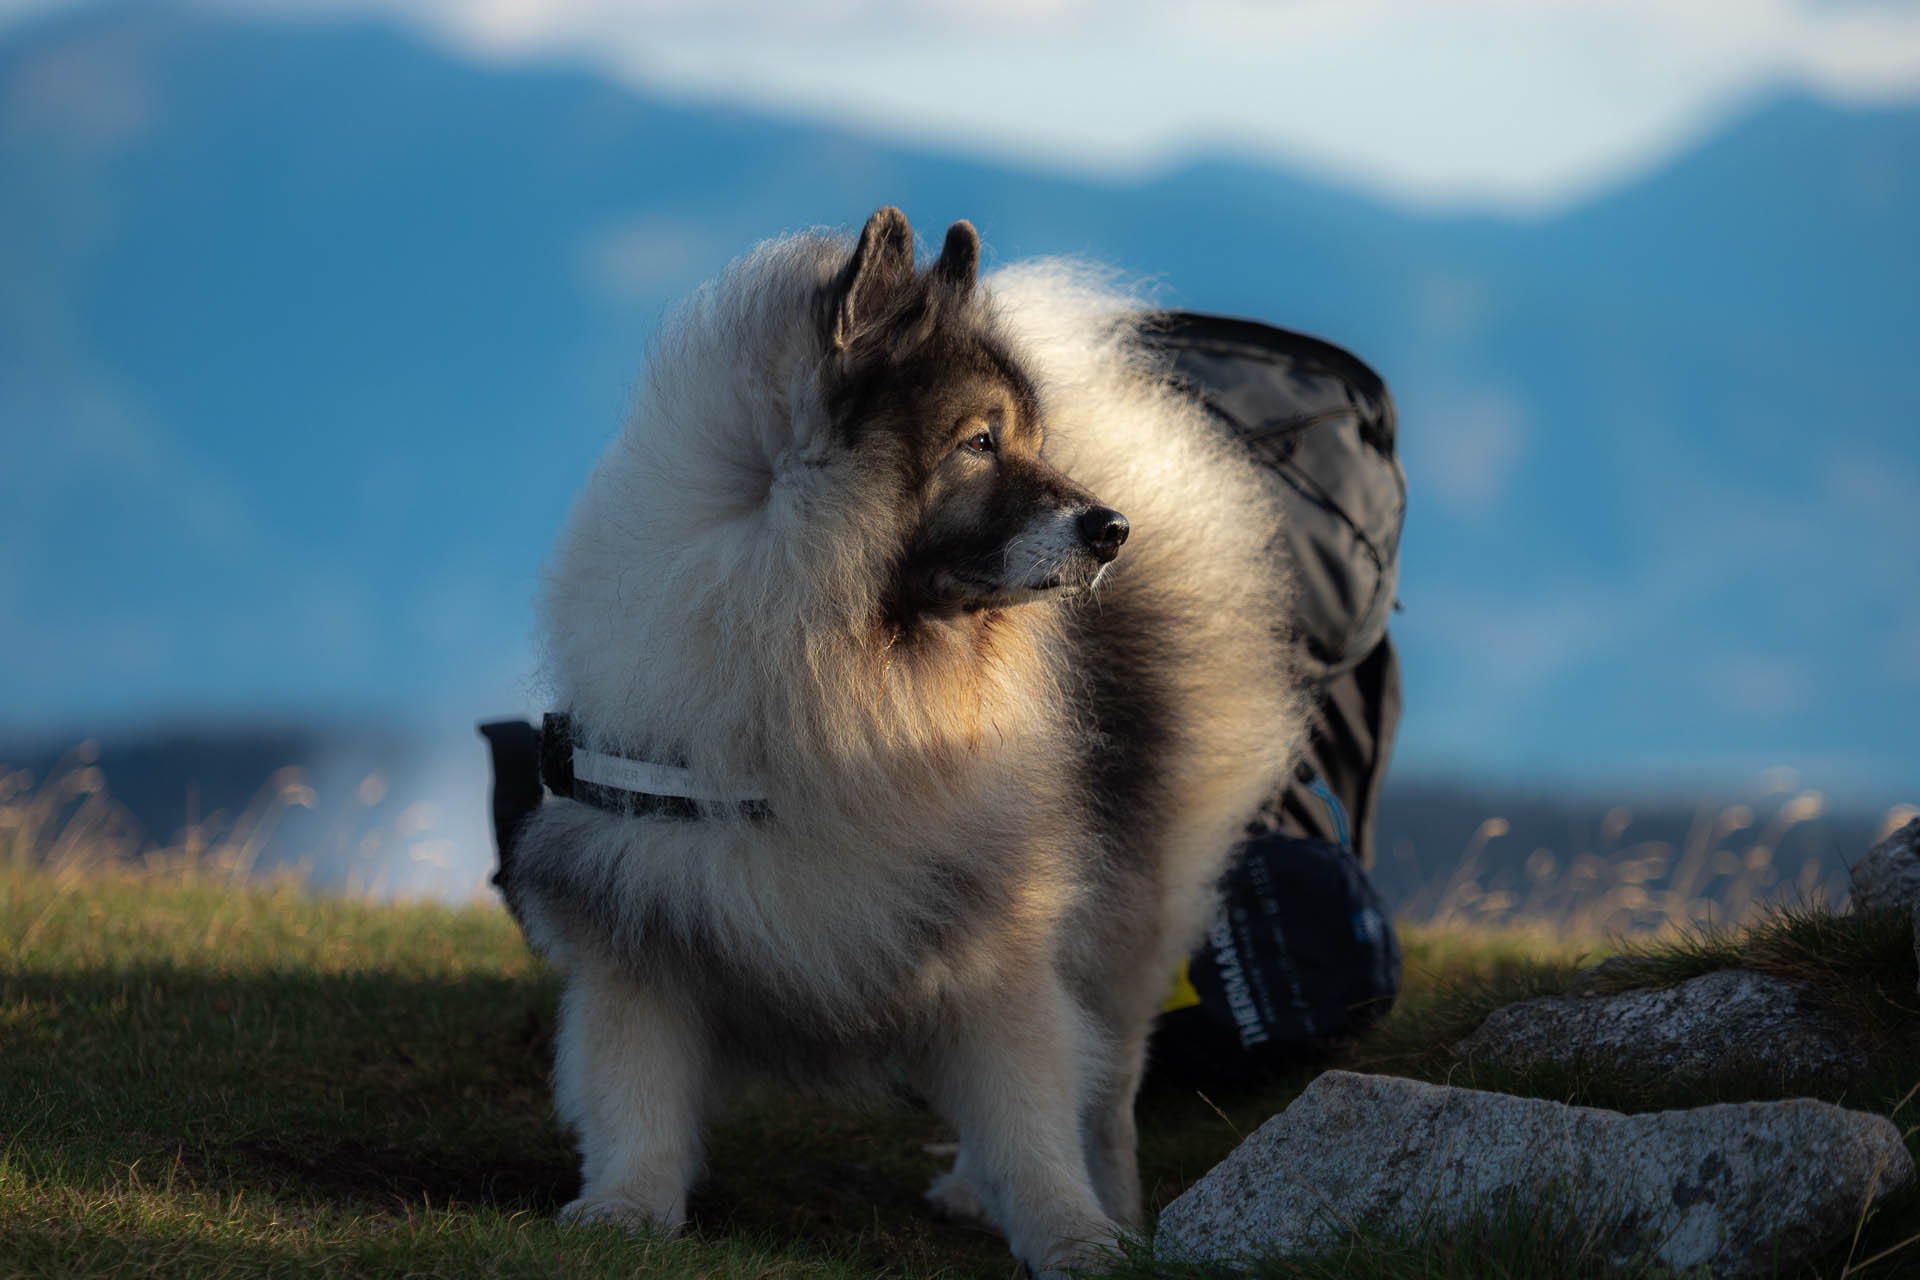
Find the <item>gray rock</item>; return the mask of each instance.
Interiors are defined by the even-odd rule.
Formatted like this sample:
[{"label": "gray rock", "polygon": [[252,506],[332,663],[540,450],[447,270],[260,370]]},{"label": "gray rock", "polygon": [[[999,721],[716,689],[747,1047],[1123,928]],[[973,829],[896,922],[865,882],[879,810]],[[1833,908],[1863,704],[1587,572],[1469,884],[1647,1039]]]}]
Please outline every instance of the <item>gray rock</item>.
[{"label": "gray rock", "polygon": [[1362,1235],[1396,1235],[1447,1229],[1478,1211],[1511,1207],[1575,1213],[1586,1259],[1617,1268],[1649,1262],[1674,1269],[1708,1266],[1719,1279],[1788,1272],[1849,1233],[1863,1207],[1900,1187],[1914,1171],[1898,1129],[1887,1119],[1808,1099],[1723,1105],[1634,1116],[1396,1078],[1329,1071],[1160,1214],[1155,1241],[1157,1258],[1235,1263],[1254,1255],[1320,1249]]},{"label": "gray rock", "polygon": [[1781,1092],[1841,1093],[1868,1070],[1868,1047],[1856,1030],[1817,1007],[1800,984],[1747,970],[1731,969],[1709,973],[1668,988],[1637,990],[1611,995],[1574,995],[1536,998],[1500,1008],[1455,1049],[1473,1062],[1522,1069],[1545,1064],[1588,1067],[1636,1081],[1694,1079],[1737,1074],[1753,1078],[1755,1085]]},{"label": "gray rock", "polygon": [[1915,818],[1880,842],[1852,868],[1852,903],[1856,911],[1920,907],[1920,818]]}]

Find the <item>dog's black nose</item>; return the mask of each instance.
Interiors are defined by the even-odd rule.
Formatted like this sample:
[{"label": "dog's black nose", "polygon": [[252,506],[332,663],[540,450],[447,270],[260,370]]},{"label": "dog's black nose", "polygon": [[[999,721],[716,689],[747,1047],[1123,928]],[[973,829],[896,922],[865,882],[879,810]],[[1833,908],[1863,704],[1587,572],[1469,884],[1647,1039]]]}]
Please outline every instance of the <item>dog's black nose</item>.
[{"label": "dog's black nose", "polygon": [[1119,511],[1103,507],[1092,507],[1079,516],[1078,524],[1081,534],[1095,558],[1103,563],[1114,561],[1129,532],[1129,523]]}]

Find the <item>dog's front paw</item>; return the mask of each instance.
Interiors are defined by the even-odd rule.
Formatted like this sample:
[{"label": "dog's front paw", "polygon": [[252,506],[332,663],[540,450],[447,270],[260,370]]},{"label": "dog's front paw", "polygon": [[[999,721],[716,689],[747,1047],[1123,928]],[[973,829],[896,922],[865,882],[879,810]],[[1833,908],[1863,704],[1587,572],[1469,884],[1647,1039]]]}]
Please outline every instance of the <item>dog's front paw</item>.
[{"label": "dog's front paw", "polygon": [[648,1205],[638,1198],[618,1195],[596,1195],[577,1198],[563,1207],[559,1214],[560,1222],[572,1225],[603,1223],[616,1225],[636,1234],[673,1234],[679,1231],[685,1220],[684,1208],[678,1206],[663,1208]]},{"label": "dog's front paw", "polygon": [[932,1181],[925,1194],[926,1199],[941,1217],[957,1222],[993,1226],[991,1218],[970,1182],[956,1170],[937,1175]]},{"label": "dog's front paw", "polygon": [[1109,1221],[1086,1223],[1079,1229],[1039,1251],[1015,1249],[1033,1280],[1087,1280],[1088,1276],[1111,1271],[1120,1257],[1118,1246],[1120,1227]]}]

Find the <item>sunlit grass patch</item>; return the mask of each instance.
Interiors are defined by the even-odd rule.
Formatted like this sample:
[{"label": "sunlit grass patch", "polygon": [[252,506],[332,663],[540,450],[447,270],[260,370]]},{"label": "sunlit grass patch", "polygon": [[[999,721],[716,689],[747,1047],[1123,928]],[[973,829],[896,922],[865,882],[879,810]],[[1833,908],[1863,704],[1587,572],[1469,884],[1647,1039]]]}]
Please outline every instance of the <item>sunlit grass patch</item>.
[{"label": "sunlit grass patch", "polygon": [[149,1172],[135,1166],[117,1172],[105,1183],[85,1186],[38,1179],[16,1159],[0,1155],[0,1274],[47,1278],[129,1275],[291,1277],[318,1276],[464,1277],[694,1275],[755,1280],[821,1280],[870,1274],[860,1264],[735,1235],[722,1238],[639,1239],[614,1229],[568,1230],[544,1218],[487,1206],[420,1203],[373,1211],[236,1191],[215,1193],[194,1188],[176,1167]]},{"label": "sunlit grass patch", "polygon": [[[560,1228],[550,1219],[576,1186],[576,1156],[551,1116],[546,1083],[556,985],[498,906],[385,905],[310,896],[292,885],[232,886],[201,876],[104,871],[81,877],[15,866],[0,871],[0,1111],[10,1122],[0,1166],[0,1275],[622,1274],[1011,1276],[1004,1245],[986,1233],[933,1220],[919,1196],[947,1134],[925,1110],[852,1108],[775,1093],[749,1100],[713,1132],[711,1171],[694,1198],[694,1231],[674,1243]],[[1396,1011],[1350,1049],[1254,1085],[1201,1092],[1157,1082],[1141,1101],[1142,1165],[1151,1207],[1166,1203],[1287,1102],[1328,1063],[1583,1102],[1608,1100],[1609,1082],[1568,1076],[1497,1079],[1455,1060],[1449,1046],[1504,1000],[1568,989],[1579,970],[1615,945],[1519,930],[1487,934],[1415,927],[1405,930],[1408,982]],[[1894,1000],[1915,981],[1904,918],[1803,914],[1751,934],[1641,946],[1631,952],[1637,980],[1674,980],[1733,958],[1819,979],[1865,999]],[[1468,1275],[1474,1258],[1509,1258],[1497,1237],[1454,1233],[1275,1263],[1272,1274],[1319,1276]],[[1920,1216],[1920,1198],[1909,1192],[1864,1231],[1858,1259],[1898,1244],[1898,1213]],[[1894,1110],[1898,1080],[1920,1081],[1920,1053],[1881,1032],[1890,1069],[1880,1108]],[[1507,1275],[1557,1276],[1516,1227]],[[1909,1274],[1899,1251],[1868,1274]]]},{"label": "sunlit grass patch", "polygon": [[[552,1117],[547,1080],[557,984],[495,901],[456,906],[317,896],[292,876],[259,879],[245,855],[245,825],[218,841],[161,851],[117,842],[111,810],[82,788],[57,807],[31,811],[36,792],[0,798],[0,1276],[619,1275],[1012,1277],[1005,1245],[987,1232],[934,1220],[919,1196],[950,1136],[929,1112],[911,1107],[862,1109],[774,1092],[747,1099],[712,1131],[710,1170],[693,1197],[693,1230],[673,1242],[556,1225],[552,1215],[577,1189],[577,1156]],[[1142,1172],[1151,1210],[1177,1195],[1330,1065],[1639,1111],[1742,1095],[1740,1081],[1650,1089],[1575,1071],[1504,1073],[1460,1061],[1450,1048],[1496,1007],[1527,996],[1669,984],[1734,963],[1805,981],[1874,1040],[1881,1071],[1869,1094],[1847,1101],[1894,1115],[1917,1145],[1920,1013],[1906,914],[1839,915],[1819,904],[1755,917],[1747,928],[1678,927],[1625,940],[1570,927],[1571,917],[1402,925],[1406,983],[1393,1013],[1357,1043],[1252,1084],[1201,1091],[1155,1080],[1140,1103]],[[1405,1239],[1368,1236],[1319,1257],[1274,1260],[1266,1274],[1321,1277],[1558,1276],[1588,1269],[1574,1227],[1500,1219]],[[1920,1190],[1890,1202],[1818,1275],[1885,1254],[1859,1275],[1919,1275]],[[1612,956],[1601,976],[1582,970]]]},{"label": "sunlit grass patch", "polygon": [[944,1134],[924,1111],[869,1112],[785,1098],[749,1101],[714,1133],[714,1171],[695,1198],[695,1230],[678,1242],[633,1240],[612,1229],[565,1230],[551,1220],[577,1188],[577,1156],[552,1117],[547,1083],[557,982],[526,950],[512,921],[498,906],[397,905],[306,895],[292,885],[230,886],[201,875],[103,869],[83,877],[14,866],[0,870],[0,1115],[8,1118],[0,1165],[0,1275],[143,1273],[224,1275],[385,1274],[512,1275],[673,1273],[735,1275],[938,1274],[963,1261],[971,1274],[1006,1275],[1004,1245],[984,1234],[933,1222],[917,1198],[938,1163],[925,1147]]}]

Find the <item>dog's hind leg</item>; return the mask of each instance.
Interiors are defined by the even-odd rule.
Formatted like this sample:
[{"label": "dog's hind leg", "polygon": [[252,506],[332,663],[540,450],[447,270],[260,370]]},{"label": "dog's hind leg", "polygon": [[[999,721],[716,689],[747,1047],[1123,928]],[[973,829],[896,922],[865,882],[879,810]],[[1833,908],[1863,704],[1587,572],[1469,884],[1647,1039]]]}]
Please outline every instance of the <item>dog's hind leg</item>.
[{"label": "dog's hind leg", "polygon": [[957,1169],[993,1223],[1003,1231],[1015,1256],[1042,1276],[1058,1274],[1061,1267],[1096,1265],[1116,1236],[1116,1225],[1102,1212],[1088,1175],[1079,1123],[1090,1037],[1082,1014],[1052,971],[1041,965],[1034,981],[1024,985],[1008,984],[988,999],[977,996],[945,1023],[924,1070],[929,1098],[957,1129],[964,1157]]},{"label": "dog's hind leg", "polygon": [[569,973],[557,1035],[555,1094],[560,1117],[578,1132],[583,1162],[581,1195],[560,1211],[564,1220],[609,1221],[634,1229],[676,1229],[685,1221],[687,1193],[700,1165],[706,1055],[704,1035],[697,1021],[669,995],[632,980],[597,958],[583,956]]}]

